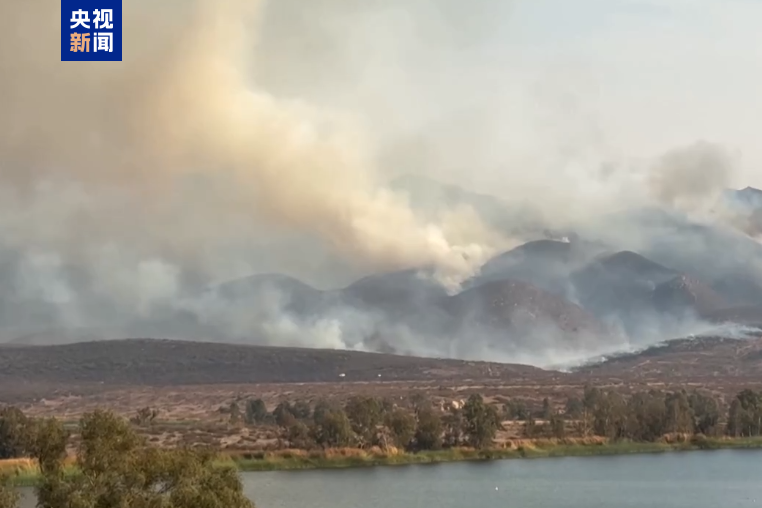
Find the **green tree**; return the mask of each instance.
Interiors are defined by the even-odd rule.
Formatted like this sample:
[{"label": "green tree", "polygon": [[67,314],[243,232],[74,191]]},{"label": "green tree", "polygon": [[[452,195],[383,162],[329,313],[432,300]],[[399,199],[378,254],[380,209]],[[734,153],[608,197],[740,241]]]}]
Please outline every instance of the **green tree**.
[{"label": "green tree", "polygon": [[453,409],[442,418],[442,422],[444,430],[443,445],[447,447],[454,447],[462,445],[464,438],[463,434],[465,427],[465,422],[462,409],[458,410]]},{"label": "green tree", "polygon": [[741,405],[745,412],[744,426],[746,431],[745,434],[749,436],[757,436],[762,435],[762,393],[756,392],[749,389],[745,389],[737,395],[737,399],[741,402]]},{"label": "green tree", "polygon": [[310,448],[315,444],[311,437],[309,427],[302,421],[297,421],[287,429],[287,438],[291,446],[295,448],[304,449]]},{"label": "green tree", "polygon": [[677,433],[686,434],[694,432],[694,416],[687,394],[684,392],[669,393],[665,399],[666,413],[665,430],[669,433]]},{"label": "green tree", "polygon": [[651,442],[659,439],[664,436],[666,429],[666,422],[667,420],[665,398],[660,392],[640,392],[633,395],[628,402],[628,416],[627,429],[628,437],[635,440]]},{"label": "green tree", "polygon": [[527,408],[524,402],[520,400],[511,400],[504,405],[504,410],[506,419],[510,419],[522,421],[530,417],[530,412]]},{"label": "green tree", "polygon": [[409,448],[412,440],[415,436],[416,424],[415,418],[408,412],[402,409],[397,409],[386,415],[386,427],[388,428],[395,446],[399,448]]},{"label": "green tree", "polygon": [[40,461],[43,478],[37,490],[39,508],[154,508],[250,508],[254,505],[243,495],[241,483],[236,471],[230,468],[216,467],[213,463],[215,454],[185,449],[161,449],[148,446],[142,438],[137,436],[126,421],[109,412],[98,410],[84,415],[80,423],[81,439],[77,455],[77,465],[81,473],[76,476],[63,475],[62,459],[65,454],[66,433],[60,423],[53,420],[46,420],[35,426],[34,448]]},{"label": "green tree", "polygon": [[347,403],[345,407],[346,414],[350,421],[353,430],[361,440],[363,445],[373,444],[376,442],[377,428],[382,421],[382,411],[381,406],[378,400],[372,397],[353,397]]},{"label": "green tree", "polygon": [[549,419],[548,425],[551,436],[559,439],[563,439],[566,436],[565,421],[562,416],[557,413],[553,413]]},{"label": "green tree", "polygon": [[314,423],[318,425],[321,423],[324,417],[332,412],[337,409],[330,403],[324,399],[321,399],[316,402],[313,412],[312,418]]},{"label": "green tree", "polygon": [[396,407],[393,401],[389,397],[385,397],[379,400],[381,408],[382,414],[387,415],[394,411],[395,407]]},{"label": "green tree", "polygon": [[0,410],[0,459],[4,459],[15,458],[23,456],[25,449],[25,444],[26,430],[29,424],[29,420],[20,409],[13,407],[5,407]]},{"label": "green tree", "polygon": [[31,420],[28,429],[27,445],[29,454],[38,461],[41,473],[49,478],[57,475],[61,472],[63,460],[66,456],[66,446],[69,439],[69,433],[58,420],[52,418]]},{"label": "green tree", "polygon": [[299,420],[306,420],[310,418],[312,413],[312,409],[308,401],[300,400],[296,401],[292,408],[292,412],[295,418]]},{"label": "green tree", "polygon": [[427,395],[421,392],[415,392],[409,396],[409,401],[411,406],[413,410],[417,413],[422,410],[431,407],[431,401]]},{"label": "green tree", "polygon": [[273,411],[273,416],[277,425],[284,428],[288,428],[296,422],[293,409],[291,405],[288,401],[279,403]]},{"label": "green tree", "polygon": [[548,398],[544,398],[543,401],[542,412],[541,417],[545,420],[549,420],[553,413],[552,410],[550,402]]},{"label": "green tree", "polygon": [[719,405],[716,399],[710,396],[697,392],[689,394],[688,400],[693,416],[693,427],[695,432],[706,435],[716,435],[720,419],[720,414]]},{"label": "green tree", "polygon": [[475,394],[470,396],[463,408],[463,416],[465,423],[465,427],[464,432],[470,444],[476,448],[484,448],[491,445],[497,432],[501,426],[499,416],[497,411],[493,405],[485,404],[481,395]]},{"label": "green tree", "polygon": [[252,400],[248,400],[245,407],[245,420],[247,424],[263,423],[267,419],[268,415],[266,405],[262,399],[256,399]]},{"label": "green tree", "polygon": [[601,392],[597,388],[589,386],[585,386],[582,401],[582,410],[579,422],[581,432],[583,436],[587,436],[593,431],[595,419],[594,414],[602,396]]},{"label": "green tree", "polygon": [[583,405],[581,400],[575,397],[570,397],[566,402],[564,414],[569,418],[577,418],[581,416],[583,412]]},{"label": "green tree", "polygon": [[316,422],[313,432],[316,443],[324,447],[346,447],[350,446],[354,443],[355,439],[351,424],[345,412],[340,409],[335,409],[321,415],[320,422]]},{"label": "green tree", "polygon": [[740,437],[744,435],[744,422],[746,418],[745,412],[741,405],[740,399],[739,401],[736,397],[731,403],[729,407],[726,431],[727,435],[734,437]]},{"label": "green tree", "polygon": [[611,439],[617,439],[623,437],[626,431],[627,417],[627,406],[625,401],[620,394],[612,391],[605,393],[599,392],[593,409],[593,430],[596,435],[607,437]]},{"label": "green tree", "polygon": [[443,431],[441,417],[435,413],[433,409],[424,407],[417,412],[417,423],[415,437],[416,448],[420,450],[433,450],[441,448],[442,444],[442,435]]},{"label": "green tree", "polygon": [[762,434],[762,394],[746,389],[739,393],[731,403],[729,410],[726,432],[731,436],[744,437],[758,436]]}]

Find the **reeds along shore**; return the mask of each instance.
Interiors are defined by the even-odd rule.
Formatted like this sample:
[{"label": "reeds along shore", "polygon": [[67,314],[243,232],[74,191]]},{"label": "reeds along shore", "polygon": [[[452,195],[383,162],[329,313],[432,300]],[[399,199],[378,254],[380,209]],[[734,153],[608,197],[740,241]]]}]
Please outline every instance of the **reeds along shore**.
[{"label": "reeds along shore", "polygon": [[706,438],[702,436],[666,436],[662,441],[654,442],[612,441],[600,437],[553,439],[514,440],[504,446],[481,449],[462,447],[412,453],[391,448],[387,449],[373,448],[366,450],[354,448],[341,448],[309,451],[305,450],[283,450],[254,454],[227,454],[222,461],[234,463],[241,471],[260,471],[343,468],[370,466],[438,463],[464,461],[577,456],[617,455],[679,451],[725,449],[762,449],[762,437],[748,438]]},{"label": "reeds along shore", "polygon": [[[393,447],[383,449],[376,447],[365,450],[356,448],[332,448],[321,450],[290,449],[256,453],[220,453],[218,460],[219,466],[233,466],[242,471],[274,471],[352,468],[358,467],[426,464],[467,461],[554,457],[617,455],[717,449],[762,449],[762,438],[705,438],[698,436],[668,436],[657,442],[610,441],[600,437],[555,439],[514,440],[502,446],[478,450],[473,448],[462,447],[413,453],[403,451]],[[21,458],[0,460],[0,473],[17,486],[33,486],[39,478],[39,468],[33,459]],[[67,474],[77,475],[74,457],[67,459]]]}]

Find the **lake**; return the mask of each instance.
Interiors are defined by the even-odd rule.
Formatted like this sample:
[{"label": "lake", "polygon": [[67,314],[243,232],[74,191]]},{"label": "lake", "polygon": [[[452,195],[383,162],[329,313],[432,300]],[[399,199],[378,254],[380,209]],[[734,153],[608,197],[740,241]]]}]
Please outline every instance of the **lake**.
[{"label": "lake", "polygon": [[[246,492],[254,499],[258,508],[475,508],[499,506],[513,506],[521,508],[722,508],[762,506],[762,451],[722,451],[715,451],[608,457],[533,459],[356,469],[288,472],[243,473]],[[34,506],[28,498],[23,508]]]}]

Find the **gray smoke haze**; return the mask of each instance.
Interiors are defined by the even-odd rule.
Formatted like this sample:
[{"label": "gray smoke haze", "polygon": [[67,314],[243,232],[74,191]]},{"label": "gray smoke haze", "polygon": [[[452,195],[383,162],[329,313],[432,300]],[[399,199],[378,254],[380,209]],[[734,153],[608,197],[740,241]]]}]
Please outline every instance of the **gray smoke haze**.
[{"label": "gray smoke haze", "polygon": [[[577,10],[559,6],[547,12],[527,1],[385,0],[302,0],[125,2],[124,63],[59,63],[59,4],[51,0],[0,3],[0,280],[0,326],[6,339],[33,329],[82,329],[87,334],[141,333],[206,338],[218,335],[263,343],[364,349],[381,324],[396,350],[417,354],[517,358],[558,358],[576,349],[544,322],[525,334],[537,348],[509,350],[487,337],[469,345],[456,335],[433,344],[427,335],[370,308],[336,304],[313,320],[300,317],[281,288],[270,288],[252,300],[223,298],[208,286],[254,273],[281,272],[326,289],[335,289],[367,274],[424,266],[452,293],[490,258],[525,241],[544,237],[543,229],[581,230],[620,248],[661,250],[665,259],[705,249],[698,239],[674,229],[669,247],[661,242],[668,226],[652,227],[635,219],[608,220],[617,213],[653,205],[676,209],[703,223],[736,224],[733,219],[705,215],[723,189],[753,175],[748,164],[762,161],[754,148],[758,105],[737,103],[756,94],[735,90],[734,97],[716,95],[712,66],[738,47],[753,48],[757,32],[736,28],[733,35],[700,46],[720,48],[701,61],[680,52],[715,9],[676,31],[648,21],[642,52],[634,53],[630,28],[650,8],[665,19],[693,19],[697,12],[674,0],[657,9],[649,2],[622,2],[622,17],[606,20],[611,52],[589,51],[587,39],[556,52],[554,18],[592,16],[598,3],[587,0]],[[453,203],[392,186],[392,179],[407,174],[444,181],[493,195],[512,212],[498,221],[478,208],[481,201]],[[694,80],[694,96],[671,89],[673,72]],[[749,69],[744,87],[762,83],[751,58],[732,67]],[[742,2],[732,2],[722,20],[749,19]],[[664,104],[678,96],[683,103],[644,115],[643,100]],[[616,81],[621,74],[642,81],[643,96],[633,101],[631,85]],[[697,120],[691,113],[702,104],[709,120]],[[658,80],[654,71],[682,61]],[[729,155],[743,147],[741,160]],[[38,26],[32,36],[22,26]]]},{"label": "gray smoke haze", "polygon": [[672,150],[667,153],[653,166],[650,181],[652,191],[655,197],[663,203],[671,207],[689,209],[698,206],[705,206],[718,200],[723,192],[729,187],[732,181],[734,167],[731,158],[722,147],[704,142],[700,142],[693,145]]}]

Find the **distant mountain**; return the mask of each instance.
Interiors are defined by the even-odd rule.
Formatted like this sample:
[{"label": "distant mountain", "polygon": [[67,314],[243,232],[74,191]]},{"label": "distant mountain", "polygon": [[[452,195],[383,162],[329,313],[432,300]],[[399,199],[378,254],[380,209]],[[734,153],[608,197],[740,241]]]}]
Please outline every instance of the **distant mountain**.
[{"label": "distant mountain", "polygon": [[527,352],[539,353],[550,346],[560,350],[582,347],[590,347],[614,340],[613,334],[589,312],[561,297],[521,281],[501,280],[483,284],[452,297],[444,303],[444,309],[452,321],[452,325],[473,342],[486,341],[497,348],[501,345],[507,350],[520,346]]},{"label": "distant mountain", "polygon": [[699,223],[691,220],[685,215],[673,211],[651,208],[634,210],[608,216],[595,230],[584,230],[585,234],[595,236],[596,231],[600,231],[599,238],[611,245],[620,245],[666,267],[699,280],[709,285],[732,305],[762,305],[762,244],[742,233],[722,223]]},{"label": "distant mountain", "polygon": [[568,296],[569,286],[568,278],[573,271],[579,268],[596,254],[602,251],[605,247],[590,242],[575,240],[560,241],[543,239],[529,242],[497,256],[488,261],[481,269],[479,276],[469,282],[467,287],[473,287],[488,282],[509,279],[523,281],[550,292],[564,296]]},{"label": "distant mountain", "polygon": [[636,335],[638,330],[643,324],[643,315],[652,311],[652,293],[658,285],[680,275],[676,272],[631,251],[622,251],[600,257],[571,275],[570,279],[580,305],[603,320],[619,322],[630,335]]},{"label": "distant mountain", "polygon": [[741,212],[751,212],[762,207],[762,190],[748,186],[745,188],[740,190],[730,189],[725,190],[723,194],[724,202],[727,206],[733,210]]},{"label": "distant mountain", "polygon": [[255,275],[222,283],[214,288],[218,296],[224,300],[233,301],[249,300],[260,301],[266,300],[277,301],[277,305],[281,308],[301,315],[310,313],[319,312],[324,304],[324,293],[292,277],[281,274],[258,274]]},{"label": "distant mountain", "polygon": [[622,281],[626,280],[636,283],[641,283],[649,285],[657,284],[667,280],[676,274],[675,270],[663,266],[637,253],[629,251],[622,251],[611,254],[605,255],[599,258],[593,267],[598,267],[610,276]]},{"label": "distant mountain", "polygon": [[432,306],[437,304],[439,300],[447,297],[447,293],[444,287],[432,278],[432,274],[426,271],[414,270],[405,270],[389,273],[372,275],[358,280],[341,291],[341,298],[344,303],[351,304],[360,304],[366,307],[383,311],[392,316],[397,316],[424,311]]},{"label": "distant mountain", "polygon": [[722,208],[734,214],[733,223],[736,228],[753,237],[758,237],[762,236],[762,190],[751,187],[747,187],[741,190],[726,190],[721,199]]}]

